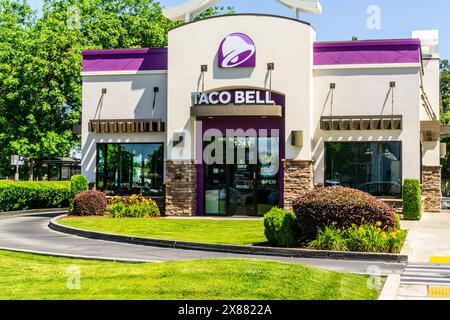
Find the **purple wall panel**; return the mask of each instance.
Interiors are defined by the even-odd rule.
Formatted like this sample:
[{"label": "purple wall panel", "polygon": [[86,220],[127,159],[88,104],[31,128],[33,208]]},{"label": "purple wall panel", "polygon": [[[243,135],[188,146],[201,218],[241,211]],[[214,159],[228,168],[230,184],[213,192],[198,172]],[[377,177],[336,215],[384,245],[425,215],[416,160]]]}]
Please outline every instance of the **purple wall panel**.
[{"label": "purple wall panel", "polygon": [[111,71],[131,71],[154,70],[167,70],[168,62],[167,49],[164,48],[160,49],[144,49],[122,50],[106,50],[84,51],[83,54],[83,71],[86,72]]},{"label": "purple wall panel", "polygon": [[329,65],[352,64],[376,64],[399,63],[417,63],[421,62],[420,40],[396,40],[390,41],[363,41],[341,42],[327,42],[314,44],[314,65]]}]

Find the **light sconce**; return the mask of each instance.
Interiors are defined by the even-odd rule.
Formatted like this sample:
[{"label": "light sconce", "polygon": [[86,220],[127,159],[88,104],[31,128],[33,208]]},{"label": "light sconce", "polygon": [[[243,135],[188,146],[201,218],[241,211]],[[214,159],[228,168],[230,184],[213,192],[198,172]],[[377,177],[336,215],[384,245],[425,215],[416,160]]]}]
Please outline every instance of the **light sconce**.
[{"label": "light sconce", "polygon": [[445,159],[447,155],[447,144],[445,143],[440,143],[440,157],[441,159]]},{"label": "light sconce", "polygon": [[208,72],[208,66],[206,65],[201,65],[201,72],[203,73],[204,72]]},{"label": "light sconce", "polygon": [[291,145],[297,147],[303,147],[303,143],[304,137],[303,131],[292,131],[291,134]]},{"label": "light sconce", "polygon": [[107,89],[106,88],[102,88],[102,94],[107,94]]},{"label": "light sconce", "polygon": [[390,88],[395,88],[396,86],[396,82],[395,81],[391,81],[390,84]]},{"label": "light sconce", "polygon": [[173,147],[178,147],[176,146],[182,147],[184,146],[185,134],[183,133],[174,133],[173,138]]},{"label": "light sconce", "polygon": [[336,84],[334,83],[330,83],[330,89],[336,89]]},{"label": "light sconce", "polygon": [[273,71],[275,67],[274,63],[268,63],[267,66],[267,70],[269,71]]}]

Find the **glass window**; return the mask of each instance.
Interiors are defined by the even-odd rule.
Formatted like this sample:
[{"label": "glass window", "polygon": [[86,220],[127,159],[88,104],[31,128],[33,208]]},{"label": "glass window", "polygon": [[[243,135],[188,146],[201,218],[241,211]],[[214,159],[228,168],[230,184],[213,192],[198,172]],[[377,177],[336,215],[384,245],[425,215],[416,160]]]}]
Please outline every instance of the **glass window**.
[{"label": "glass window", "polygon": [[349,143],[325,143],[326,161],[325,185],[332,186],[340,185],[364,191],[378,197],[401,197],[401,188],[402,182],[401,142],[353,143]]},{"label": "glass window", "polygon": [[97,144],[97,188],[110,193],[122,195],[139,194],[154,196],[159,196],[163,194],[164,149],[163,144]]}]

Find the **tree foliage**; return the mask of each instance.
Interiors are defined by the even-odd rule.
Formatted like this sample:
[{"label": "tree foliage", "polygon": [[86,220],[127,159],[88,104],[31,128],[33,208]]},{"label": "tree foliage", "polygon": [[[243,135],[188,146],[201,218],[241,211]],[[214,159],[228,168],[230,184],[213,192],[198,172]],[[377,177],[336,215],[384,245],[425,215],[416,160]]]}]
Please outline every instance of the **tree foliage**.
[{"label": "tree foliage", "polygon": [[[159,3],[152,0],[45,0],[41,16],[37,15],[24,0],[0,0],[0,176],[12,174],[9,159],[10,155],[17,154],[36,159],[44,157],[68,155],[72,147],[79,143],[78,138],[72,134],[72,126],[79,122],[81,117],[81,81],[82,61],[81,50],[86,49],[104,49],[154,47],[163,47],[167,45],[168,31],[180,23],[170,21],[163,16]],[[202,14],[200,19],[223,12],[224,8],[216,7]]]},{"label": "tree foliage", "polygon": [[446,124],[450,122],[450,86],[450,68],[449,61],[447,60],[442,60],[440,64],[441,76],[441,107],[442,113],[445,117],[444,121]]}]

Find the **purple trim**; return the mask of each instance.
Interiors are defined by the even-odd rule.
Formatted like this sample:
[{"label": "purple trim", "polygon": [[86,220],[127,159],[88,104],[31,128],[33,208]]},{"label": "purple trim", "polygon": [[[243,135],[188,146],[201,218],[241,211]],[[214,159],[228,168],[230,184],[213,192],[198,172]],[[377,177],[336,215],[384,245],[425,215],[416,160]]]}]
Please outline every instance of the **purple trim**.
[{"label": "purple trim", "polygon": [[[210,129],[216,129],[221,131],[225,135],[227,129],[241,129],[245,130],[252,129],[265,129],[269,130],[274,129],[278,129],[280,133],[280,194],[279,203],[280,207],[284,207],[284,178],[283,161],[285,158],[285,145],[286,141],[285,132],[285,123],[284,118],[271,118],[249,117],[217,117],[212,119],[204,118],[198,118],[197,120],[202,122],[201,125],[201,130],[197,130],[197,132],[202,132],[202,135],[197,135],[196,142],[197,146],[196,163],[202,163],[197,165],[197,215],[204,215],[205,189],[203,157],[203,137],[206,131]],[[279,94],[273,93],[273,99],[278,105],[285,106],[285,97]]]},{"label": "purple trim", "polygon": [[132,71],[155,70],[168,70],[168,51],[165,47],[158,49],[140,49],[118,50],[95,50],[83,51],[83,71],[86,72],[111,71]]},{"label": "purple trim", "polygon": [[319,42],[314,44],[314,65],[370,64],[403,63],[419,63],[421,60],[421,40],[409,39],[407,40],[385,40],[363,41],[327,42]]}]

